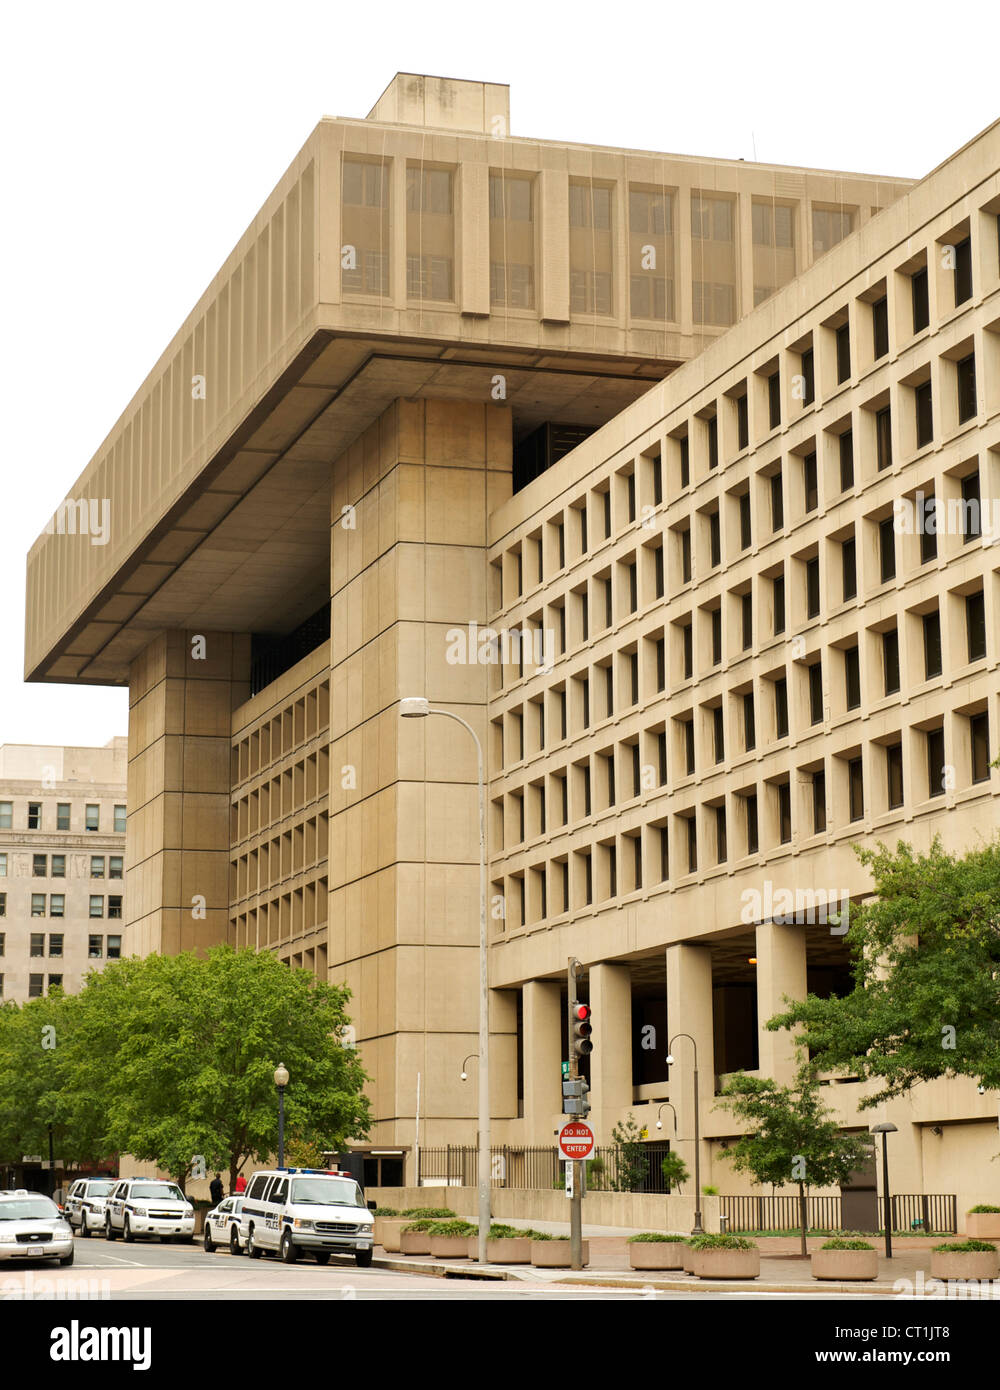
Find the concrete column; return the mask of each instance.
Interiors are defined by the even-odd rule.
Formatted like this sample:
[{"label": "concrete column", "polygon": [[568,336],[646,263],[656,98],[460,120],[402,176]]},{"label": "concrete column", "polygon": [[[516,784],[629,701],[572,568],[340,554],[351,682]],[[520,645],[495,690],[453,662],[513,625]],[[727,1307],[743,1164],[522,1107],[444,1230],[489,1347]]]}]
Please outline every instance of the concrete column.
[{"label": "concrete column", "polygon": [[229,916],[231,744],[232,711],[249,697],[250,637],[244,634],[162,632],[131,664],[128,751],[128,820],[127,825],[124,954],[176,953],[204,949],[227,940]]},{"label": "concrete column", "polygon": [[553,1141],[552,1131],[560,1122],[562,1109],[561,1086],[561,1063],[566,1054],[566,1018],[562,1007],[559,983],[550,981],[530,981],[524,985],[522,1003],[523,1036],[522,1040],[525,1138],[528,1145],[551,1145]]},{"label": "concrete column", "polygon": [[598,1144],[610,1143],[612,1128],[627,1115],[633,1103],[631,1000],[631,972],[629,966],[603,963],[591,967],[589,973],[590,999],[595,1044],[591,1062],[591,1121],[594,1126]]},{"label": "concrete column", "polygon": [[786,1085],[791,1083],[796,1069],[796,1054],[791,1031],[768,1032],[765,1027],[767,1020],[784,1009],[784,996],[797,1000],[805,999],[807,989],[806,935],[803,926],[794,924],[780,925],[765,921],[756,927],[758,1042],[760,1074]]},{"label": "concrete column", "polygon": [[[364,1064],[372,1076],[373,1142],[395,1144],[413,1141],[417,1076],[421,1076],[421,1143],[427,1147],[471,1143],[476,1129],[478,1075],[474,1060],[461,1082],[462,1058],[478,1052],[479,866],[477,773],[474,743],[452,719],[400,720],[399,698],[419,694],[470,723],[486,745],[487,665],[478,664],[468,638],[469,625],[487,623],[486,518],[511,487],[511,419],[509,410],[489,402],[396,401],[334,462],[331,534],[331,667],[329,889],[329,974],[352,988],[351,1011]],[[491,1049],[491,1091],[504,1119],[516,1113],[512,1029],[502,1020],[505,1039]]]},{"label": "concrete column", "polygon": [[[687,1164],[691,1177],[683,1192],[694,1195],[694,1057],[691,1042],[677,1033],[690,1034],[696,1044],[699,1075],[701,1129],[704,1134],[706,1118],[713,1103],[715,1075],[711,949],[680,943],[666,947],[667,1000],[667,1031],[666,1048],[674,1056],[674,1064],[669,1069],[669,1099],[676,1111],[678,1124],[676,1139],[671,1135],[672,1146]],[[702,1183],[710,1182],[709,1147],[702,1137],[701,1152]]]}]

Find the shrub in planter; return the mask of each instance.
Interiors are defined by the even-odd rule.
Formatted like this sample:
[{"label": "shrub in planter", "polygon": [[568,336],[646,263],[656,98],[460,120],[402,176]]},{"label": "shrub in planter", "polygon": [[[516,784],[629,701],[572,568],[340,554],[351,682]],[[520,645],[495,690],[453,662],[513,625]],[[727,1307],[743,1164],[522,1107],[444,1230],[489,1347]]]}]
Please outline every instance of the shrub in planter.
[{"label": "shrub in planter", "polygon": [[661,1270],[683,1268],[683,1253],[686,1247],[687,1237],[674,1234],[665,1234],[653,1232],[641,1232],[628,1238],[630,1268],[634,1269]]},{"label": "shrub in planter", "polygon": [[[547,1233],[530,1231],[530,1257],[532,1266],[542,1268],[569,1268],[571,1264],[571,1242],[569,1238],[557,1237]],[[589,1261],[589,1242],[582,1239],[582,1265],[586,1266]]]},{"label": "shrub in planter", "polygon": [[432,1218],[425,1217],[409,1222],[403,1226],[400,1236],[400,1251],[404,1254],[430,1254],[430,1228],[437,1222]]},{"label": "shrub in planter", "polygon": [[422,1219],[427,1218],[437,1220],[454,1219],[458,1216],[453,1210],[442,1207],[417,1207],[406,1209],[402,1212],[403,1216],[413,1219]]},{"label": "shrub in planter", "polygon": [[968,1239],[963,1242],[942,1244],[934,1247],[931,1254],[931,1275],[941,1279],[965,1279],[992,1280],[1000,1276],[1000,1253],[992,1242],[976,1239]]},{"label": "shrub in planter", "polygon": [[687,1243],[691,1251],[690,1272],[700,1278],[757,1278],[760,1272],[760,1252],[754,1242],[729,1234],[705,1234],[690,1237]]},{"label": "shrub in planter", "polygon": [[430,1241],[430,1254],[436,1258],[469,1258],[469,1237],[477,1233],[477,1227],[462,1219],[454,1219],[434,1222],[427,1228]]},{"label": "shrub in planter", "polygon": [[815,1279],[855,1280],[871,1280],[878,1277],[878,1253],[875,1247],[862,1238],[842,1236],[827,1240],[820,1250],[813,1252],[811,1259],[811,1274]]},{"label": "shrub in planter", "polygon": [[[530,1264],[530,1246],[533,1232],[501,1223],[492,1223],[487,1234],[486,1258],[489,1263],[510,1264]],[[468,1251],[470,1258],[478,1259],[478,1228],[475,1233],[469,1236]]]},{"label": "shrub in planter", "polygon": [[979,1204],[970,1208],[966,1216],[966,1233],[968,1237],[989,1240],[1000,1241],[1000,1207],[987,1204]]}]

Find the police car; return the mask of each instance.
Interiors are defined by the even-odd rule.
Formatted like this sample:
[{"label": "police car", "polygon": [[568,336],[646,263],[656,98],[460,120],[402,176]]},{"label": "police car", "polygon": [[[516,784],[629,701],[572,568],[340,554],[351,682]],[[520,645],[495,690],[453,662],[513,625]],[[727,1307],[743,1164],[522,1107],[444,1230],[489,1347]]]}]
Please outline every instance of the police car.
[{"label": "police car", "polygon": [[93,1230],[104,1232],[106,1201],[115,1185],[115,1179],[84,1178],[73,1183],[65,1200],[65,1216],[70,1225],[82,1236],[89,1236]]},{"label": "police car", "polygon": [[350,1174],[322,1170],[287,1168],[255,1172],[244,1194],[239,1236],[249,1258],[260,1258],[265,1251],[276,1252],[285,1263],[294,1263],[302,1252],[312,1253],[319,1264],[327,1265],[332,1253],[353,1254],[358,1265],[366,1268],[372,1263],[374,1218],[355,1179]]},{"label": "police car", "polygon": [[194,1234],[194,1209],[178,1186],[171,1181],[145,1178],[128,1178],[117,1183],[107,1200],[105,1215],[105,1233],[108,1240],[114,1240],[119,1232],[128,1243],[140,1236],[176,1236],[186,1243],[192,1243]]},{"label": "police car", "polygon": [[74,1259],[74,1244],[72,1230],[57,1206],[48,1196],[21,1189],[13,1191],[0,1191],[0,1261],[24,1259],[57,1259],[62,1266],[71,1265]]},{"label": "police car", "polygon": [[206,1214],[204,1226],[204,1248],[207,1253],[211,1253],[220,1245],[228,1245],[231,1253],[236,1255],[241,1253],[239,1230],[240,1220],[244,1200],[242,1196],[229,1196]]}]

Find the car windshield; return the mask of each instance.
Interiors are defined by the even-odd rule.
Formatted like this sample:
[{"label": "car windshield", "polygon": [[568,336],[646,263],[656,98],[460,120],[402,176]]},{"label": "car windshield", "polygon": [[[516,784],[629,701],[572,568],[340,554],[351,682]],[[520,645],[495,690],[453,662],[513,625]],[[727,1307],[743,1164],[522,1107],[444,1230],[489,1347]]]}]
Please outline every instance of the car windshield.
[{"label": "car windshield", "polygon": [[44,1196],[26,1199],[0,1200],[0,1221],[8,1221],[38,1219],[58,1219],[60,1214],[54,1203]]},{"label": "car windshield", "polygon": [[100,1197],[108,1195],[111,1191],[114,1185],[112,1181],[100,1182],[92,1182],[86,1190],[87,1195],[94,1197]]},{"label": "car windshield", "polygon": [[320,1177],[297,1178],[292,1181],[290,1199],[292,1203],[358,1206],[364,1205],[360,1191],[353,1179],[318,1176]]},{"label": "car windshield", "polygon": [[135,1198],[187,1201],[185,1196],[175,1184],[136,1184],[131,1190],[130,1197]]}]

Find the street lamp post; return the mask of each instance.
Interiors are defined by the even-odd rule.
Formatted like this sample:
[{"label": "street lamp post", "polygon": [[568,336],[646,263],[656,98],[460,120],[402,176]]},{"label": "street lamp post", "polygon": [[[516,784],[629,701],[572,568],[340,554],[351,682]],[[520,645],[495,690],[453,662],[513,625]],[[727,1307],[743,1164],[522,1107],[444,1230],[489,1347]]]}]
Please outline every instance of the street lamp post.
[{"label": "street lamp post", "polygon": [[694,1224],[692,1231],[693,1236],[703,1234],[701,1204],[700,1163],[700,1115],[699,1076],[696,1041],[689,1033],[677,1033],[668,1044],[667,1066],[672,1065],[674,1060],[670,1051],[673,1044],[679,1037],[691,1041],[694,1055],[694,1124],[696,1204]]},{"label": "street lamp post", "polygon": [[885,1255],[887,1259],[892,1259],[891,1220],[891,1201],[888,1171],[887,1148],[887,1137],[889,1133],[897,1132],[897,1127],[890,1122],[884,1122],[873,1127],[871,1134],[882,1134],[884,1224],[885,1230]]},{"label": "street lamp post", "polygon": [[486,1248],[490,1222],[490,1188],[491,1170],[489,1072],[489,1008],[487,942],[486,824],[484,766],[483,750],[479,737],[469,723],[451,711],[431,708],[426,697],[410,697],[400,700],[401,717],[410,718],[438,715],[451,718],[463,726],[473,739],[477,756],[479,812],[480,897],[479,946],[479,1113],[479,1223],[477,1256],[480,1264],[486,1264]]},{"label": "street lamp post", "polygon": [[274,1073],[274,1082],[277,1088],[279,1100],[279,1127],[278,1150],[278,1165],[279,1169],[284,1167],[284,1092],[289,1080],[289,1073],[284,1064],[280,1063]]}]

